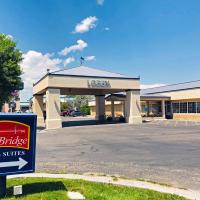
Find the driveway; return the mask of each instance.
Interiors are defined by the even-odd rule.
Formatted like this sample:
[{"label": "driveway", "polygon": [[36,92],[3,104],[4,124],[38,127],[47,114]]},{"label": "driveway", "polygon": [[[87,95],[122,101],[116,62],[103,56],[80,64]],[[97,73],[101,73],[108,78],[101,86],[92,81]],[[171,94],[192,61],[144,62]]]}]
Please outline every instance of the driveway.
[{"label": "driveway", "polygon": [[182,123],[171,121],[161,121],[159,122],[145,123],[141,125],[115,124],[99,125],[91,125],[66,127],[62,129],[46,131],[38,131],[37,140],[37,171],[43,171],[69,173],[92,173],[116,175],[125,176],[125,177],[146,179],[162,183],[166,183],[178,187],[200,190],[200,123]]}]

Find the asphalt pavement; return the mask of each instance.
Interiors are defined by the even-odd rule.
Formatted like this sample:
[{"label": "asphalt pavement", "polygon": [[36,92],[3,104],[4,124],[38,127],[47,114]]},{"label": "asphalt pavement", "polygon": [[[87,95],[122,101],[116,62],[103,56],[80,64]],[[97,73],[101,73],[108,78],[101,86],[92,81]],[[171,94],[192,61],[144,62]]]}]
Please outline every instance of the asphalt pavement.
[{"label": "asphalt pavement", "polygon": [[79,125],[73,122],[84,118],[68,119],[68,121],[72,121],[73,126],[68,125],[67,127],[55,130],[39,130],[37,136],[37,171],[42,172],[75,173],[91,173],[117,175],[130,178],[145,179],[161,183],[172,185],[181,188],[190,188],[196,190],[200,190],[200,123],[196,122],[192,122],[160,121],[148,123],[144,123],[141,125],[117,124],[109,124],[89,125],[82,122]]}]

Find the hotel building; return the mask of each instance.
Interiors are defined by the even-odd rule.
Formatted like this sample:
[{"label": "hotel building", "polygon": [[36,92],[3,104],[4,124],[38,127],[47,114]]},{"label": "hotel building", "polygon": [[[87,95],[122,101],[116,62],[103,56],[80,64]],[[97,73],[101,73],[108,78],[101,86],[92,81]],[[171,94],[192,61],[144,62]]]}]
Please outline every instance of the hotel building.
[{"label": "hotel building", "polygon": [[[141,113],[142,117],[151,117],[172,119],[179,120],[200,120],[200,80],[194,81],[174,84],[158,87],[148,89],[144,89],[140,91],[140,97]],[[125,105],[126,93],[120,93],[110,94],[105,97],[106,102],[105,105],[106,115],[114,117],[121,116],[125,116]],[[90,102],[89,105],[91,109],[91,115],[95,115],[95,102]]]}]

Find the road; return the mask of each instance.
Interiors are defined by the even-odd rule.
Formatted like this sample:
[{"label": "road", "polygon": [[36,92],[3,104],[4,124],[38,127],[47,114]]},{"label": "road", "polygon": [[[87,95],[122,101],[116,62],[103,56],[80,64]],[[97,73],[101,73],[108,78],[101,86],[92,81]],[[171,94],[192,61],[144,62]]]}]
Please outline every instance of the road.
[{"label": "road", "polygon": [[139,178],[169,184],[178,187],[200,190],[200,127],[199,123],[185,123],[169,122],[163,122],[145,123],[141,125],[115,124],[104,125],[78,126],[66,127],[62,129],[46,131],[39,131],[37,137],[37,171],[43,171],[66,173],[92,173],[118,175],[133,178]]}]

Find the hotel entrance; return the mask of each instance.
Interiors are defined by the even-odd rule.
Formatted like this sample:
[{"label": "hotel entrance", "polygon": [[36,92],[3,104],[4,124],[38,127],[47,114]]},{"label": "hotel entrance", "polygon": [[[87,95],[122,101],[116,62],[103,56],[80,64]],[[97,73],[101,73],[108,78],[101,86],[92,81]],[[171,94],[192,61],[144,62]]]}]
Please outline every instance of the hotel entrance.
[{"label": "hotel entrance", "polygon": [[162,101],[142,101],[141,104],[141,111],[142,117],[161,117],[163,116],[162,109]]},{"label": "hotel entrance", "polygon": [[165,107],[166,119],[172,119],[173,118],[172,105],[171,101],[166,101],[165,103]]},{"label": "hotel entrance", "polygon": [[[84,66],[80,66],[78,67],[65,69],[53,72],[49,72],[37,82],[33,85],[33,110],[37,115],[37,122],[38,126],[44,125],[44,118],[43,113],[45,109],[46,113],[46,118],[45,123],[47,129],[62,128],[62,120],[60,115],[61,111],[60,106],[60,95],[95,95],[95,120],[101,121],[105,120],[106,113],[105,100],[105,96],[109,94],[121,92],[126,92],[125,107],[125,119],[127,123],[134,124],[138,124],[142,123],[142,119],[140,113],[140,78],[129,77],[125,75],[109,72],[88,67]],[[45,95],[46,101],[45,107],[44,109],[43,98]]]},{"label": "hotel entrance", "polygon": [[141,95],[141,113],[142,117],[148,117],[167,118],[167,115],[169,115],[169,111],[171,111],[171,107],[169,107],[169,103],[170,97],[166,96],[156,95]]}]

